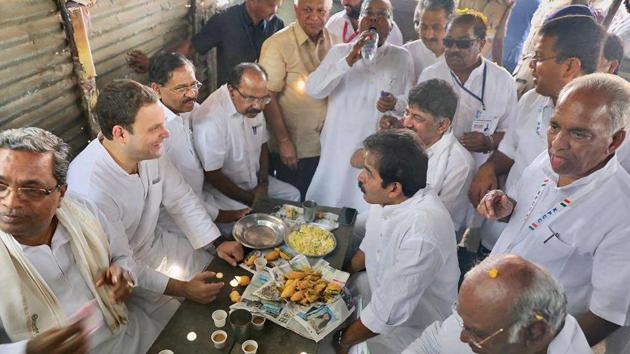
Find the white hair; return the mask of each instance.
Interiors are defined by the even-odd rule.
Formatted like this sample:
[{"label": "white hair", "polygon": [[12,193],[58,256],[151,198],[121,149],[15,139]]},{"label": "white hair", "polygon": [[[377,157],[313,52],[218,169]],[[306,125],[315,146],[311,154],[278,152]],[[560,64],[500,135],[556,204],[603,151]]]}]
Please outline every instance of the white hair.
[{"label": "white hair", "polygon": [[[323,0],[323,2],[328,9],[332,9],[333,4],[333,0]],[[294,5],[299,5],[300,1],[304,1],[302,0],[294,0]]]},{"label": "white hair", "polygon": [[579,77],[573,80],[562,89],[558,97],[558,102],[562,102],[573,93],[580,91],[586,91],[590,94],[606,98],[607,102],[605,108],[607,114],[610,121],[609,124],[610,134],[613,134],[620,130],[627,128],[630,120],[630,83],[623,79],[615,75],[604,73],[594,73]]},{"label": "white hair", "polygon": [[[393,25],[393,8],[392,4],[390,0],[380,0],[387,4],[388,19],[389,25],[390,23],[390,29]],[[364,16],[370,3],[375,0],[363,0],[363,2],[361,6],[360,17],[360,18]]]}]

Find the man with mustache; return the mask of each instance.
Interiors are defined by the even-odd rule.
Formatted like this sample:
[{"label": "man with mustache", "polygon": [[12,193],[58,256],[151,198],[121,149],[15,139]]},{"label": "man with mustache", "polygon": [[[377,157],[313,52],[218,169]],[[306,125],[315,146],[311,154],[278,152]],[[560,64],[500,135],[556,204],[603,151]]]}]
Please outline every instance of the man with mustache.
[{"label": "man with mustache", "polygon": [[274,198],[296,201],[300,200],[300,194],[297,188],[268,175],[268,149],[267,145],[268,135],[266,124],[262,111],[271,100],[266,71],[257,63],[242,63],[233,68],[227,83],[211,94],[191,116],[193,124],[193,141],[205,173],[206,178],[212,186],[211,191],[219,208],[227,210],[236,210],[252,206],[256,199],[268,195]]},{"label": "man with mustache", "polygon": [[367,305],[361,310],[360,317],[336,335],[334,343],[337,354],[347,354],[351,346],[366,341],[370,352],[382,354],[398,354],[405,348],[431,323],[445,319],[450,313],[450,308],[456,297],[459,276],[454,229],[449,213],[427,182],[427,169],[429,162],[419,137],[411,131],[403,129],[397,130],[390,129],[378,132],[365,139],[363,143],[364,158],[362,171],[358,177],[359,186],[365,201],[371,205],[368,213],[365,234],[359,249],[352,257],[347,269],[353,276],[352,286],[363,298]]},{"label": "man with mustache", "polygon": [[[619,163],[616,152],[625,139],[630,111],[630,83],[616,76],[597,73],[576,78],[561,90],[547,129],[547,150],[542,153],[524,170],[519,183],[506,192],[494,190],[487,193],[477,207],[480,214],[488,218],[505,218],[509,220],[491,254],[509,253],[519,255],[548,269],[563,284],[568,300],[568,310],[578,321],[590,345],[594,345],[607,337],[621,326],[630,326],[630,293],[626,290],[630,279],[630,269],[626,266],[630,249],[630,221],[627,214],[627,205],[630,198],[630,176]],[[606,345],[612,353],[626,352],[611,348],[628,340],[627,327],[612,335],[622,334]]]},{"label": "man with mustache", "polygon": [[420,39],[404,44],[404,48],[408,50],[412,56],[414,63],[414,70],[416,77],[420,75],[424,69],[434,64],[443,57],[445,49],[443,40],[446,35],[446,29],[455,7],[453,0],[422,0],[417,3],[414,15],[414,27]]},{"label": "man with mustache", "polygon": [[[341,4],[344,6],[344,10],[332,15],[326,24],[326,29],[331,33],[337,37],[340,38],[343,43],[349,43],[355,41],[359,36],[360,32],[358,28],[359,26],[359,19],[363,2],[365,0],[341,0]],[[401,46],[403,45],[403,36],[397,24],[392,19],[392,27],[391,32],[387,39],[388,43]]]},{"label": "man with mustache", "polygon": [[[213,196],[204,189],[204,172],[193,146],[191,112],[200,106],[195,102],[201,85],[196,79],[193,63],[181,54],[175,53],[161,52],[152,57],[149,66],[149,79],[151,87],[160,97],[161,106],[165,114],[166,126],[170,133],[170,137],[165,140],[165,151],[186,182],[192,187],[195,193],[203,202],[209,214],[225,232],[230,233],[230,223],[235,222],[251,210],[247,208],[236,210],[218,210]],[[163,207],[159,219],[159,224],[164,228],[172,232],[181,233],[178,226]]]}]

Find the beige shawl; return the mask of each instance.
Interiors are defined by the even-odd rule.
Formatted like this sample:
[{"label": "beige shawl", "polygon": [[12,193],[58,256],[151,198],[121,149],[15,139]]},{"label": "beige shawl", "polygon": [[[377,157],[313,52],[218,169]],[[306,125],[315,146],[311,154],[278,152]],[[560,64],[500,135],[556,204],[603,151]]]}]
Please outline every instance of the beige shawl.
[{"label": "beige shawl", "polygon": [[[0,316],[5,330],[13,342],[28,339],[43,331],[55,327],[67,325],[67,319],[55,295],[23,253],[22,248],[13,236],[0,230],[0,286],[2,287],[0,301]],[[96,289],[95,283],[101,273],[110,266],[110,250],[108,240],[101,226],[93,215],[85,210],[84,206],[65,197],[56,213],[59,223],[65,227],[70,236],[71,249],[80,272],[94,296],[107,324],[112,332],[116,332],[122,324],[127,322],[125,305],[110,304],[107,285]]]}]

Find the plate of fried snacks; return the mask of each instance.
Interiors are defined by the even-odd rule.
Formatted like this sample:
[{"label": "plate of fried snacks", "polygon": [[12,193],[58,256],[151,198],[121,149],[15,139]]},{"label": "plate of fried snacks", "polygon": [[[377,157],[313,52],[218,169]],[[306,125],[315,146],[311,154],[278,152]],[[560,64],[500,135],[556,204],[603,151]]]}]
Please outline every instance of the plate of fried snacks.
[{"label": "plate of fried snacks", "polygon": [[302,271],[291,271],[284,274],[284,282],[279,288],[281,298],[291,302],[298,303],[303,306],[319,302],[323,302],[330,303],[342,290],[342,286],[334,282],[330,282],[322,278],[322,274],[312,269],[306,269]]}]

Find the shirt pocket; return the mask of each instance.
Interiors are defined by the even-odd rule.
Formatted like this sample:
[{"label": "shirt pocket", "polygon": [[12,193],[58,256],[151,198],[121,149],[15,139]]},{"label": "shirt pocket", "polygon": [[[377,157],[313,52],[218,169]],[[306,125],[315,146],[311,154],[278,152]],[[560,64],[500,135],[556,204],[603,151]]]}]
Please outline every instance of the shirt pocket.
[{"label": "shirt pocket", "polygon": [[[558,278],[567,271],[565,269],[571,258],[577,251],[575,247],[565,242],[561,239],[562,233],[558,235],[552,235],[552,233],[547,227],[543,226],[542,227],[546,232],[541,232],[535,235],[534,246],[530,248],[530,252],[528,252],[527,259],[545,268]],[[564,284],[561,278],[560,281]]]}]

